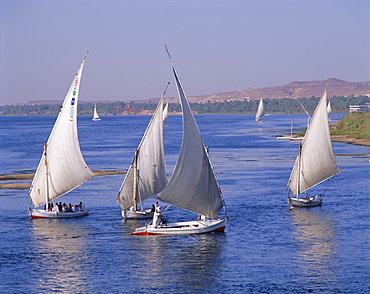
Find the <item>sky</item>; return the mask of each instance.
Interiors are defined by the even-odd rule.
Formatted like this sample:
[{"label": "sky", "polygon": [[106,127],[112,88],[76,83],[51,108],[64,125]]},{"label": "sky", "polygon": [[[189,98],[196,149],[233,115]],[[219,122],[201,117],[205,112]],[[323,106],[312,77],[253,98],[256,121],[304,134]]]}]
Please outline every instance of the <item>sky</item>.
[{"label": "sky", "polygon": [[159,98],[167,83],[172,82],[166,97],[176,97],[176,90],[164,44],[167,44],[177,71],[187,96],[193,96],[282,85],[295,81],[323,80],[333,78],[354,82],[370,81],[370,1],[366,0],[130,0],[65,0],[61,1],[39,0],[0,0],[0,105],[23,103],[38,100],[63,100],[84,55],[89,50],[82,78],[80,101],[126,101]]}]

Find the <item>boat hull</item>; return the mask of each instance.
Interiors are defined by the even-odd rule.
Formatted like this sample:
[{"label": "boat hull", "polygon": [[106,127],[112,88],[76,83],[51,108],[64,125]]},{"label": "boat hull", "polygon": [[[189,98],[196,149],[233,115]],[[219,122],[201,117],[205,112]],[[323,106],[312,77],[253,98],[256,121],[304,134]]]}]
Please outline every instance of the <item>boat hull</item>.
[{"label": "boat hull", "polygon": [[32,209],[30,212],[30,217],[31,219],[44,218],[60,219],[63,218],[72,218],[84,216],[89,214],[89,210],[78,211],[74,212],[61,212],[61,213],[49,211],[42,209]]},{"label": "boat hull", "polygon": [[121,214],[124,219],[149,219],[153,218],[153,213],[155,213],[150,210],[152,209],[148,209],[144,211],[138,211],[122,210]]},{"label": "boat hull", "polygon": [[300,142],[303,141],[304,137],[292,137],[288,140],[292,141],[296,141]]},{"label": "boat hull", "polygon": [[281,136],[277,137],[277,140],[289,140],[293,137],[285,136]]},{"label": "boat hull", "polygon": [[308,199],[306,198],[288,198],[287,200],[290,205],[297,207],[309,207],[318,206],[322,204],[322,198],[318,195],[316,196]]},{"label": "boat hull", "polygon": [[200,234],[214,232],[224,232],[226,225],[226,219],[216,219],[218,220],[196,221],[180,222],[174,223],[170,223],[163,225],[155,227],[151,225],[146,226],[137,228],[131,235],[173,235]]}]

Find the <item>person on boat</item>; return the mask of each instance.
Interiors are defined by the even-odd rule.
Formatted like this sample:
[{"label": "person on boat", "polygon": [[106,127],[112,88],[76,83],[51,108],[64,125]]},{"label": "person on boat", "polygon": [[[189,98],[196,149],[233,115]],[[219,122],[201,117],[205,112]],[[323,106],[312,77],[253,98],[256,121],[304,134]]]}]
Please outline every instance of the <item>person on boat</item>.
[{"label": "person on boat", "polygon": [[168,222],[168,220],[166,218],[165,219],[161,213],[160,218],[160,225],[162,226],[166,226]]},{"label": "person on boat", "polygon": [[48,211],[52,211],[53,207],[53,205],[51,202],[48,206]]},{"label": "person on boat", "polygon": [[161,221],[161,208],[158,204],[158,203],[157,201],[155,208],[155,210],[153,216],[153,222],[152,220],[153,227],[156,227],[160,225]]},{"label": "person on boat", "polygon": [[74,210],[76,212],[80,211],[79,206],[77,205],[75,205]]},{"label": "person on boat", "polygon": [[62,206],[63,208],[62,203],[63,202],[58,202],[60,203],[56,205],[58,205],[59,212],[62,212]]},{"label": "person on boat", "polygon": [[156,208],[154,204],[152,204],[151,212],[155,212],[155,208]]},{"label": "person on boat", "polygon": [[52,213],[53,212],[59,213],[59,208],[57,204],[55,204],[52,209]]},{"label": "person on boat", "polygon": [[83,211],[84,209],[83,203],[81,201],[79,204],[80,211]]}]

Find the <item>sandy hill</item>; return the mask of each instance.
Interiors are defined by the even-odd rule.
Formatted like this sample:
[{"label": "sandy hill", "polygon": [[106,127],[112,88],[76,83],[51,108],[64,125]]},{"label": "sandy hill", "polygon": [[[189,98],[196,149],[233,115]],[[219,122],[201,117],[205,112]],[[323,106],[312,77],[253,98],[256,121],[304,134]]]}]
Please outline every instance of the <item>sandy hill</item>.
[{"label": "sandy hill", "polygon": [[[231,100],[250,100],[263,98],[272,99],[302,97],[310,98],[311,97],[319,97],[321,96],[326,85],[328,85],[328,96],[330,97],[334,96],[365,95],[370,95],[370,81],[366,82],[348,82],[333,78],[325,80],[317,81],[298,81],[292,82],[286,85],[271,87],[250,89],[240,92],[229,92],[200,96],[188,97],[190,102],[197,102],[202,103],[210,101],[215,102],[219,102]],[[168,101],[175,102],[178,98],[167,98]]]},{"label": "sandy hill", "polygon": [[[328,85],[328,97],[338,96],[361,95],[370,95],[370,81],[364,82],[348,82],[333,78],[319,81],[298,81],[292,82],[286,85],[262,88],[256,88],[238,92],[232,92],[218,93],[200,96],[189,96],[188,98],[191,103],[219,102],[241,100],[250,100],[263,98],[265,99],[294,98],[294,96],[298,98],[303,97],[309,98],[312,97],[319,97],[321,96],[326,85]],[[31,101],[25,104],[61,104],[63,101]],[[166,98],[165,103],[169,102],[178,103],[178,97],[173,97],[171,98]],[[159,98],[154,98],[150,99],[142,100],[136,102],[147,102],[152,101],[154,102],[159,101]],[[79,101],[82,103],[115,102],[113,101]],[[131,102],[129,101],[122,100],[125,102]]]}]

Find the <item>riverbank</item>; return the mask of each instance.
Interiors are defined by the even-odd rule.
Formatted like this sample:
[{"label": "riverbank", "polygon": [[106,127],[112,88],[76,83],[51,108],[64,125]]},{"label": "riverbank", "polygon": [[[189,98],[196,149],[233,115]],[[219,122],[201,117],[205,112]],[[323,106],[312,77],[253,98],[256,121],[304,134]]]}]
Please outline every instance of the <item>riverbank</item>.
[{"label": "riverbank", "polygon": [[[18,174],[0,175],[0,181],[30,181],[34,178],[34,173],[29,173],[31,174]],[[30,187],[30,183],[3,183],[5,184],[0,184],[0,189],[29,189]],[[112,175],[123,174],[124,174],[128,171],[118,170],[93,170],[94,176]]]},{"label": "riverbank", "polygon": [[[354,112],[344,116],[339,122],[335,123],[329,123],[330,127],[331,138],[332,142],[340,142],[348,144],[360,145],[365,146],[370,146],[370,113]],[[303,130],[295,134],[299,137],[304,137],[306,130]]]},{"label": "riverbank", "polygon": [[366,146],[370,146],[370,141],[360,138],[349,137],[346,135],[331,135],[332,142],[339,142],[349,144],[359,145]]}]

